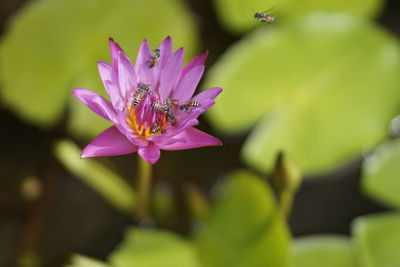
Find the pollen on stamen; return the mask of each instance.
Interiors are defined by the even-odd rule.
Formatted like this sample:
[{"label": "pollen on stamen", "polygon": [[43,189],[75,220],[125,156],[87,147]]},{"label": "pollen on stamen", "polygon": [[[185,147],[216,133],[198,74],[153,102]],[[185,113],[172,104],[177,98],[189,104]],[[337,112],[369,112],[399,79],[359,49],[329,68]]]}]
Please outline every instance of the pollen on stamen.
[{"label": "pollen on stamen", "polygon": [[173,127],[175,127],[177,123],[174,111],[174,107],[169,99],[163,102],[159,98],[155,93],[142,83],[138,83],[138,89],[133,94],[131,104],[129,105],[129,114],[127,114],[127,122],[136,134],[145,138],[165,133],[168,123]]}]

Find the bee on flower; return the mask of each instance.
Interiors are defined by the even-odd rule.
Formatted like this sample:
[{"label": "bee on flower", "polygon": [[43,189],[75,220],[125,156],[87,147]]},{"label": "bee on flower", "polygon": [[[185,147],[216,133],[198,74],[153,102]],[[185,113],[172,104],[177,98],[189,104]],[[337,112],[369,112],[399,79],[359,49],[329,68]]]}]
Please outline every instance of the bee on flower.
[{"label": "bee on flower", "polygon": [[149,66],[149,68],[153,68],[158,62],[160,58],[161,54],[160,49],[155,49],[154,52],[153,56],[151,56],[149,62],[148,60]]},{"label": "bee on flower", "polygon": [[180,109],[185,111],[187,112],[191,112],[192,108],[201,107],[201,106],[200,102],[196,101],[191,101],[188,103],[184,104],[180,106]]},{"label": "bee on flower", "polygon": [[160,150],[177,150],[208,146],[217,146],[222,144],[220,140],[193,127],[199,123],[197,118],[208,109],[215,104],[214,99],[221,93],[222,89],[218,87],[211,88],[200,93],[193,97],[194,92],[204,72],[204,64],[208,54],[201,54],[196,57],[187,65],[183,67],[183,47],[173,53],[171,37],[167,37],[155,51],[153,55],[146,39],[141,43],[135,64],[127,57],[117,43],[110,38],[111,64],[102,61],[98,62],[99,73],[110,100],[109,101],[92,91],[80,88],[73,91],[74,95],[98,115],[114,124],[101,133],[84,148],[81,154],[82,158],[101,156],[123,155],[136,152],[149,163],[154,164],[160,157]]}]

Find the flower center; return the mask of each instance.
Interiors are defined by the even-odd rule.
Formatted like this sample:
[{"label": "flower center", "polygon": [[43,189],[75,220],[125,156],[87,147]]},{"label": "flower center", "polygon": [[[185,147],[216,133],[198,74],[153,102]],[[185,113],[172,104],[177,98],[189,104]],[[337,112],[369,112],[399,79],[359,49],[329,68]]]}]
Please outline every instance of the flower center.
[{"label": "flower center", "polygon": [[129,101],[128,106],[127,122],[131,127],[139,136],[143,136],[145,138],[165,133],[169,125],[176,126],[176,120],[175,115],[176,107],[176,103],[168,99],[162,100],[150,89],[148,85],[141,83],[139,83],[136,91],[134,92]]}]

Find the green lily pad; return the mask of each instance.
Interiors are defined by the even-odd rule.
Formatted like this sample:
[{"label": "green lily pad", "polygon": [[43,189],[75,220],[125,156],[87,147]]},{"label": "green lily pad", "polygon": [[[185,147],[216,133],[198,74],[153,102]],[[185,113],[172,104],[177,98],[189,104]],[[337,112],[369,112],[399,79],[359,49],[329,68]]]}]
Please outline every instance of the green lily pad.
[{"label": "green lily pad", "polygon": [[300,16],[308,13],[317,11],[330,12],[341,12],[364,18],[371,18],[377,15],[381,9],[384,1],[380,0],[339,0],[335,1],[327,0],[277,0],[249,0],[245,1],[237,0],[214,0],[213,2],[217,12],[218,17],[223,25],[229,30],[237,34],[245,32],[262,24],[254,18],[255,12],[260,12],[269,11],[265,14],[271,14],[277,18],[276,24],[283,23],[291,17]]},{"label": "green lily pad", "polygon": [[215,127],[226,133],[235,133],[247,130],[264,118],[251,134],[246,143],[243,152],[244,159],[253,166],[263,171],[271,170],[277,151],[283,150],[294,159],[306,173],[316,173],[328,171],[353,156],[357,156],[365,146],[377,145],[388,135],[387,126],[391,118],[397,114],[400,97],[400,43],[392,36],[370,22],[339,14],[331,15],[318,13],[295,19],[289,23],[275,28],[264,28],[245,38],[229,50],[210,72],[206,85],[217,84],[225,89],[217,104],[208,114]]},{"label": "green lily pad", "polygon": [[328,235],[315,235],[317,236],[312,236],[295,239],[292,248],[292,258],[291,267],[318,267],[322,266],[327,267],[355,267],[355,257],[352,245],[350,239],[342,236]]},{"label": "green lily pad", "polygon": [[131,214],[133,210],[134,200],[134,193],[130,185],[123,180],[123,178],[101,164],[94,159],[80,159],[80,149],[72,142],[68,140],[62,140],[57,142],[54,149],[57,157],[64,166],[67,169],[78,178],[95,190],[114,206],[123,212]]},{"label": "green lily pad", "polygon": [[70,264],[65,267],[108,267],[109,265],[100,261],[94,259],[81,255],[76,254],[76,255],[73,256],[71,260],[71,264]]},{"label": "green lily pad", "polygon": [[[134,58],[142,39],[147,38],[152,47],[156,47],[166,36],[171,35],[177,48],[184,45],[189,56],[193,55],[198,39],[194,22],[190,13],[180,1],[174,0],[117,0],[113,1],[101,0],[37,0],[31,2],[10,21],[10,26],[0,44],[0,80],[2,84],[2,96],[5,105],[29,122],[45,127],[49,127],[56,123],[65,110],[68,98],[72,98],[71,91],[76,87],[85,87],[106,94],[97,74],[96,62],[100,60],[109,61],[108,37],[112,37],[120,44],[130,57]],[[70,110],[71,118],[70,126],[73,132],[90,136],[107,125],[100,117],[92,121],[93,116],[88,115],[91,111],[73,105]],[[83,118],[91,119],[88,124]]]},{"label": "green lily pad", "polygon": [[200,229],[197,238],[197,242],[200,256],[204,266],[211,267],[241,267],[250,266],[254,267],[263,266],[273,266],[275,267],[286,266],[289,247],[290,236],[286,224],[276,212],[275,200],[272,192],[265,182],[250,173],[243,171],[239,171],[230,175],[226,179],[224,183],[218,187],[219,191],[216,202],[208,218],[206,218],[204,227]]},{"label": "green lily pad", "polygon": [[396,212],[397,213],[385,213],[367,216],[356,219],[353,225],[353,233],[357,255],[359,256],[358,260],[360,264],[359,266],[366,267],[390,267],[399,266],[400,262],[399,245],[400,247],[400,213]]},{"label": "green lily pad", "polygon": [[383,202],[396,207],[400,207],[400,166],[400,140],[394,140],[384,144],[380,147],[364,161],[363,169],[362,188],[366,193]]},{"label": "green lily pad", "polygon": [[190,243],[170,232],[158,230],[151,230],[132,228],[126,233],[124,242],[111,254],[110,259],[111,265],[114,267],[125,267],[129,266],[142,267],[199,267],[194,248]]}]

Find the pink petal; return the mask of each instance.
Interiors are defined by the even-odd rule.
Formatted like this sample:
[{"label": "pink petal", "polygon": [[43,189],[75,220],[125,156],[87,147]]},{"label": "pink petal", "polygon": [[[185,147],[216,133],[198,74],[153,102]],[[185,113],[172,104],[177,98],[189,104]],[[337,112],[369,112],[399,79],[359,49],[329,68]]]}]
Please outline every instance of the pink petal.
[{"label": "pink petal", "polygon": [[135,133],[127,123],[124,115],[123,112],[118,112],[118,121],[115,125],[121,133],[122,133],[127,137],[130,142],[137,146],[143,147],[147,146],[148,142],[146,140],[142,140],[142,138]]},{"label": "pink petal", "polygon": [[117,114],[110,102],[108,101],[103,97],[92,91],[85,89],[78,88],[73,90],[73,94],[82,102],[86,105],[93,111],[100,116],[112,122],[116,122],[117,120]]},{"label": "pink petal", "polygon": [[172,144],[164,145],[160,145],[160,148],[164,150],[176,150],[189,149],[198,147],[209,146],[219,146],[223,143],[218,139],[210,135],[195,128],[191,127],[186,129],[179,134],[173,137],[176,139],[184,139],[184,142],[177,142]]},{"label": "pink petal", "polygon": [[213,87],[201,92],[191,99],[194,101],[198,101],[200,104],[206,100],[213,100],[222,92],[222,88],[218,87]]},{"label": "pink petal", "polygon": [[159,81],[162,69],[165,67],[171,56],[172,52],[172,41],[171,37],[168,36],[160,45],[158,48],[160,51],[160,56],[159,63],[154,67],[155,75],[155,80],[157,84]]},{"label": "pink petal", "polygon": [[109,156],[122,155],[132,153],[137,151],[137,146],[133,145],[124,135],[119,132],[115,126],[112,126],[104,131],[99,135],[88,145],[84,149],[81,154],[81,157],[84,158],[100,156]]},{"label": "pink petal", "polygon": [[172,53],[172,41],[171,37],[168,36],[160,45],[158,49],[160,50],[160,56],[159,65],[162,67],[166,66],[165,65],[169,60]]},{"label": "pink petal", "polygon": [[209,53],[204,53],[206,54],[201,54],[197,56],[193,59],[183,68],[182,73],[181,72],[182,77],[189,71],[195,67],[199,65],[204,65],[205,62],[207,58],[208,54]]},{"label": "pink petal", "polygon": [[137,83],[136,76],[133,64],[132,63],[128,57],[122,52],[119,53],[118,64],[118,75],[119,85],[121,92],[122,98],[127,99],[129,93],[134,91],[135,90],[136,90]]},{"label": "pink petal", "polygon": [[120,111],[121,110],[123,109],[124,105],[124,99],[123,99],[119,88],[115,81],[107,80],[105,80],[104,83],[105,88],[111,100],[111,102],[115,109]]},{"label": "pink petal", "polygon": [[179,133],[183,131],[187,128],[195,126],[199,124],[199,122],[195,117],[199,116],[198,115],[194,115],[187,118],[186,117],[184,121],[180,121],[178,126],[175,128],[168,130],[165,134],[161,135],[157,135],[147,138],[147,140],[155,142],[163,142],[160,140],[166,140],[166,139],[170,140],[170,138],[175,138]]},{"label": "pink petal", "polygon": [[138,152],[141,157],[151,164],[153,164],[157,162],[159,160],[160,156],[160,150],[157,145],[153,143],[148,143],[150,144],[146,147],[139,147]]},{"label": "pink petal", "polygon": [[121,51],[122,53],[122,50],[118,44],[111,38],[109,38],[110,52],[112,61],[112,65],[115,70],[117,70],[118,62],[118,56]]},{"label": "pink petal", "polygon": [[183,62],[184,49],[182,48],[181,48],[174,53],[165,66],[162,70],[161,72],[160,81],[159,94],[162,99],[166,99],[169,96],[173,86],[178,78],[181,71],[181,69]]},{"label": "pink petal", "polygon": [[154,68],[150,68],[149,65],[149,60],[151,60],[152,55],[152,51],[151,51],[147,41],[145,38],[141,44],[140,48],[139,49],[136,61],[135,68],[136,73],[138,76],[138,81],[149,85],[154,85]]},{"label": "pink petal", "polygon": [[205,67],[204,65],[198,65],[192,69],[184,76],[182,78],[172,93],[172,98],[178,100],[179,104],[183,104],[188,102],[191,99],[194,92],[203,74]]},{"label": "pink petal", "polygon": [[[113,81],[116,85],[116,89],[114,90],[120,91],[118,85],[118,79],[117,81],[118,75],[118,70],[113,68],[114,67],[107,63],[102,61],[98,61],[97,64],[99,73],[104,86],[107,89],[106,81]],[[108,92],[109,95],[114,93],[112,92]]]},{"label": "pink petal", "polygon": [[109,64],[105,62],[101,61],[98,61],[97,63],[98,69],[101,79],[103,81],[103,85],[107,80],[113,80],[113,67]]}]

